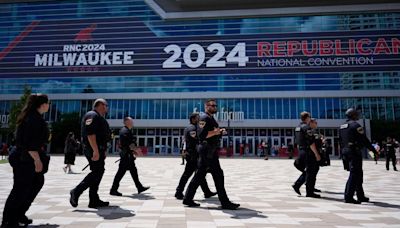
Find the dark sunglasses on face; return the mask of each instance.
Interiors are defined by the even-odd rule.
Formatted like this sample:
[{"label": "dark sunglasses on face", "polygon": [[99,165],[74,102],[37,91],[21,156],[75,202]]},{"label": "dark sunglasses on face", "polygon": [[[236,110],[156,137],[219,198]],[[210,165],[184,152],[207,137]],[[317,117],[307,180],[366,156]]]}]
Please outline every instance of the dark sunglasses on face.
[{"label": "dark sunglasses on face", "polygon": [[207,105],[213,107],[218,107],[218,105]]}]

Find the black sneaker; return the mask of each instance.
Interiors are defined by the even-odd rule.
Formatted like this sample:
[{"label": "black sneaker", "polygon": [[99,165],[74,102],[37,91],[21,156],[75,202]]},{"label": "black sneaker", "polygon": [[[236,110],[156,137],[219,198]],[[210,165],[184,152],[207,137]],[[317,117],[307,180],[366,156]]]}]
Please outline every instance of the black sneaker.
[{"label": "black sneaker", "polygon": [[182,192],[176,192],[175,194],[175,198],[179,200],[181,200],[185,197],[184,196]]},{"label": "black sneaker", "polygon": [[314,188],[314,192],[321,192],[321,190]]},{"label": "black sneaker", "polygon": [[367,197],[361,197],[363,198],[358,198],[358,201],[361,202],[369,202],[370,199]]},{"label": "black sneaker", "polygon": [[74,190],[71,190],[70,193],[70,203],[72,207],[76,207],[78,206],[78,202],[79,196],[78,197]]},{"label": "black sneaker", "polygon": [[20,218],[18,222],[21,224],[25,225],[26,226],[33,223],[33,220],[28,218],[25,214],[24,216]]},{"label": "black sneaker", "polygon": [[109,202],[99,200],[94,202],[89,202],[89,203],[88,207],[90,208],[94,208],[105,207],[109,206]]},{"label": "black sneaker", "polygon": [[110,195],[117,196],[122,196],[122,193],[121,193],[116,190],[110,190]]},{"label": "black sneaker", "polygon": [[297,194],[300,195],[301,195],[300,188],[295,185],[292,185],[292,187]]},{"label": "black sneaker", "polygon": [[204,196],[205,198],[209,198],[213,196],[217,195],[217,192],[207,192],[209,193],[205,193]]},{"label": "black sneaker", "polygon": [[187,200],[185,199],[182,201],[184,205],[187,205],[189,207],[198,207],[201,205],[197,203],[192,200]]},{"label": "black sneaker", "polygon": [[307,194],[306,197],[317,198],[321,198],[321,196],[317,194],[313,193],[314,194]]},{"label": "black sneaker", "polygon": [[229,203],[225,203],[221,205],[222,209],[233,210],[235,210],[240,207],[240,204],[233,203],[231,202],[227,202]]},{"label": "black sneaker", "polygon": [[151,187],[142,187],[138,189],[138,194],[139,194],[149,189]]},{"label": "black sneaker", "polygon": [[345,203],[357,204],[361,204],[361,202],[352,198],[351,199],[347,199],[346,198]]}]

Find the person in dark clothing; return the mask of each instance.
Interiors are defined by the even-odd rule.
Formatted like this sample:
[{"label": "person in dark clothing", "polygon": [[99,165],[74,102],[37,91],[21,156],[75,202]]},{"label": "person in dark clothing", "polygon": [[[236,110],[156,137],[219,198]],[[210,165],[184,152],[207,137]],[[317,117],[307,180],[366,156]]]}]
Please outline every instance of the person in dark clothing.
[{"label": "person in dark clothing", "polygon": [[181,157],[182,160],[181,165],[184,165],[185,164],[186,150],[186,145],[185,138],[183,135],[180,142],[180,149],[179,147],[180,151]]},{"label": "person in dark clothing", "polygon": [[192,207],[201,206],[194,202],[193,199],[197,189],[204,180],[208,171],[212,174],[222,208],[233,210],[237,209],[240,205],[231,202],[228,197],[224,185],[224,176],[219,161],[217,149],[220,144],[221,135],[226,134],[226,129],[220,128],[213,116],[217,111],[216,99],[210,99],[205,102],[205,107],[206,113],[202,113],[200,116],[200,120],[198,126],[198,130],[197,134],[199,139],[199,144],[197,149],[198,155],[199,153],[198,169],[188,187],[182,204]]},{"label": "person in dark clothing", "polygon": [[69,173],[69,174],[73,173],[72,168],[71,170],[71,165],[74,165],[76,154],[76,152],[79,146],[76,140],[73,132],[69,132],[67,136],[65,141],[64,154],[64,164],[66,164],[66,165],[63,169],[65,173]]},{"label": "person in dark clothing", "polygon": [[[362,202],[369,202],[369,198],[365,197],[364,191],[362,186],[363,182],[362,157],[362,149],[366,147],[377,155],[377,152],[369,140],[366,136],[363,128],[357,121],[360,115],[358,111],[352,108],[351,108],[346,111],[347,121],[340,126],[339,133],[339,137],[343,163],[345,167],[350,173],[348,180],[346,184],[345,192],[344,197],[346,203],[360,204]],[[356,191],[358,200],[355,200],[353,197]]]},{"label": "person in dark clothing", "polygon": [[79,197],[85,190],[89,188],[89,203],[88,207],[93,208],[104,207],[109,205],[109,202],[101,201],[98,195],[98,188],[104,173],[105,160],[107,147],[107,142],[111,141],[111,132],[107,121],[104,116],[105,116],[108,110],[108,105],[105,99],[96,99],[93,105],[93,110],[86,113],[82,120],[81,130],[83,149],[85,156],[88,160],[91,172],[86,176],[80,184],[70,191],[70,202],[71,206],[76,207],[78,206],[78,201]]},{"label": "person in dark clothing", "polygon": [[397,171],[396,164],[397,160],[396,159],[396,153],[395,149],[400,146],[390,137],[387,137],[387,139],[385,143],[384,142],[384,147],[386,159],[386,169],[389,170],[389,165],[391,159],[392,162],[394,172],[395,171]]},{"label": "person in dark clothing", "polygon": [[[300,188],[306,181],[306,153],[302,150],[298,158],[295,160],[294,165],[298,170],[302,173],[292,186],[295,192],[299,195],[301,195]],[[314,140],[315,140],[316,149],[320,152],[321,148],[322,141],[319,136],[315,131],[318,125],[318,124],[316,120],[317,119],[311,118],[309,125],[313,131]],[[314,192],[321,192],[321,190],[317,189],[314,186]],[[315,171],[316,171],[316,176],[319,170],[319,167],[317,167]]]},{"label": "person in dark clothing", "polygon": [[[306,112],[302,112],[300,115],[302,121],[299,125],[295,130],[295,139],[299,149],[300,156],[304,156],[305,160],[304,165],[305,163],[305,171],[306,193],[306,197],[320,198],[320,195],[314,193],[315,189],[316,176],[319,169],[318,161],[322,160],[316,146],[314,132],[310,125],[311,119],[310,113]],[[292,186],[296,193],[300,194],[299,189],[301,185],[297,185],[297,180],[294,186]]]},{"label": "person in dark clothing", "polygon": [[[183,191],[186,184],[190,177],[197,169],[198,154],[196,148],[198,144],[197,130],[197,126],[199,119],[199,114],[193,113],[190,117],[190,125],[184,130],[184,134],[186,145],[186,159],[187,161],[184,172],[181,177],[178,185],[176,189],[175,197],[178,199],[184,199]],[[205,178],[200,184],[201,187],[204,193],[205,198],[210,198],[218,193],[211,192]]]},{"label": "person in dark clothing", "polygon": [[41,94],[29,95],[27,102],[19,115],[17,119],[16,142],[16,149],[9,157],[10,165],[13,167],[14,181],[13,187],[6,201],[3,213],[3,219],[1,227],[17,227],[20,225],[27,225],[33,222],[25,215],[34,200],[44,184],[44,174],[48,171],[49,157],[44,149],[45,145],[48,141],[49,136],[49,132],[47,124],[41,115],[48,111],[49,107],[49,101],[47,95]]},{"label": "person in dark clothing", "polygon": [[125,174],[128,169],[134,182],[139,194],[149,189],[151,187],[144,187],[139,180],[137,169],[135,165],[135,160],[137,154],[141,153],[141,149],[137,146],[136,139],[134,136],[132,131],[133,127],[133,119],[130,117],[124,117],[124,127],[120,130],[119,134],[120,138],[120,147],[121,147],[119,168],[114,178],[113,184],[110,190],[110,195],[118,196],[122,196],[122,193],[118,192],[119,184],[121,180]]}]

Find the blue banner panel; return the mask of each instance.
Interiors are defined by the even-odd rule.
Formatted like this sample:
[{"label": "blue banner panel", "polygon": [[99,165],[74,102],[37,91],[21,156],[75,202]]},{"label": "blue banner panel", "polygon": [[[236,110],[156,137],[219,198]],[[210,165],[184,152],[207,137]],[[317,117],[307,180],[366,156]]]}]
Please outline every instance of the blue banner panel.
[{"label": "blue banner panel", "polygon": [[0,52],[0,77],[5,78],[32,77],[78,77],[102,76],[191,75],[220,75],[314,73],[364,72],[379,71],[400,71],[400,30],[385,30],[345,32],[295,33],[240,35],[191,36],[189,31],[186,36],[164,36],[159,34],[137,18],[121,18],[50,21],[33,21]]}]

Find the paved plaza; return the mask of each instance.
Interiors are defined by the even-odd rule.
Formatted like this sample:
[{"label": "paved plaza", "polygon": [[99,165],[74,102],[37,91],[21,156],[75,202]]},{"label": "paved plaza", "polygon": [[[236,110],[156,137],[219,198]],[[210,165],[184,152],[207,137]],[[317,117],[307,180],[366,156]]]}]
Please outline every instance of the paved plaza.
[{"label": "paved plaza", "polygon": [[[221,159],[221,165],[225,173],[225,184],[228,195],[232,201],[242,205],[237,211],[221,210],[217,196],[205,200],[199,187],[195,199],[202,204],[200,208],[188,208],[174,198],[175,189],[184,168],[180,163],[182,159],[175,157],[144,157],[136,160],[141,182],[145,185],[151,186],[151,189],[143,194],[138,195],[129,173],[126,174],[118,190],[124,194],[122,197],[110,196],[109,191],[118,166],[115,162],[118,157],[108,157],[106,161],[106,171],[99,190],[100,197],[104,200],[110,201],[110,207],[102,208],[98,210],[88,208],[88,192],[81,195],[78,208],[72,208],[69,203],[69,191],[82,180],[89,170],[80,171],[87,164],[83,157],[77,157],[76,164],[73,168],[77,174],[65,174],[62,169],[64,157],[52,156],[49,173],[47,173],[44,187],[28,212],[28,216],[34,220],[32,227],[150,227],[169,227],[173,228],[188,227],[192,228],[225,227],[336,227],[344,228],[357,227],[400,227],[400,172],[386,171],[383,160],[377,165],[372,161],[364,161],[364,189],[373,202],[356,205],[343,203],[343,192],[348,173],[343,169],[340,161],[334,160],[331,167],[322,167],[318,175],[316,187],[322,190],[322,199],[305,198],[305,187],[301,189],[303,196],[299,196],[292,190],[291,185],[300,174],[293,166],[293,160],[283,159],[273,159],[266,161],[254,158],[248,159]],[[4,204],[12,186],[12,172],[9,164],[0,164],[0,211],[2,215]],[[207,179],[211,189],[216,190],[209,174]]]}]

